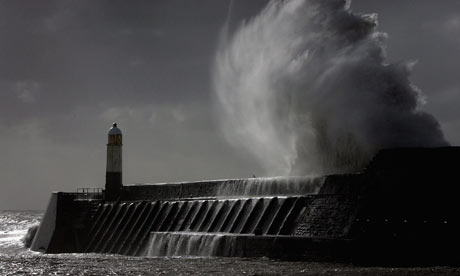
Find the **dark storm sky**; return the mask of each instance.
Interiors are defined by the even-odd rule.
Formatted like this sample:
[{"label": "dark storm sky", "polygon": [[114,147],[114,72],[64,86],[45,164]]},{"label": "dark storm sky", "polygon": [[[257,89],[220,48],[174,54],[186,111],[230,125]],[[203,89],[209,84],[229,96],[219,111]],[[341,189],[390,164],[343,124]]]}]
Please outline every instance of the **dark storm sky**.
[{"label": "dark storm sky", "polygon": [[[105,175],[105,154],[106,132],[113,121],[117,121],[124,134],[124,179],[125,183],[175,181],[260,176],[264,173],[253,157],[241,149],[230,147],[217,127],[216,111],[212,103],[211,78],[210,72],[220,30],[227,16],[229,0],[180,1],[176,0],[146,1],[40,0],[18,0],[12,1],[0,0],[0,209],[43,209],[51,190],[73,191],[78,187],[103,187]],[[427,105],[423,108],[438,117],[448,140],[454,145],[460,145],[460,121],[458,107],[460,95],[460,2],[455,0],[432,1],[424,0],[353,0],[352,10],[364,13],[379,13],[379,29],[388,33],[387,49],[389,61],[418,60],[411,79],[427,96]],[[233,6],[230,25],[234,28],[260,11],[268,1],[262,0],[236,0]]]}]

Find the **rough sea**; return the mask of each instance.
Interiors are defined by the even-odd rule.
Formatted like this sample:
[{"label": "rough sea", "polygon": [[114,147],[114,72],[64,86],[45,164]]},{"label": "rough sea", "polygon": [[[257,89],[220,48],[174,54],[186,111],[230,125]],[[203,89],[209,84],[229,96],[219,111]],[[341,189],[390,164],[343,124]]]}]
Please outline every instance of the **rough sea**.
[{"label": "rough sea", "polygon": [[9,275],[139,275],[460,275],[460,268],[442,267],[386,268],[380,267],[358,267],[348,264],[272,260],[267,258],[213,258],[167,257],[147,258],[131,257],[115,255],[87,254],[44,254],[30,251],[23,245],[22,240],[27,232],[28,228],[38,223],[42,215],[42,211],[0,211],[0,276]]}]

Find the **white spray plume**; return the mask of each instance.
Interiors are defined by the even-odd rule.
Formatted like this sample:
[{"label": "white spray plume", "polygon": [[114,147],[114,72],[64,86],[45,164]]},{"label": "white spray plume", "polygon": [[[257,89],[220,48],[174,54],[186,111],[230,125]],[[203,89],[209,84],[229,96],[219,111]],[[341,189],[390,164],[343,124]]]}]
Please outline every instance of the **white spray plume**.
[{"label": "white spray plume", "polygon": [[437,121],[430,115],[419,110],[423,100],[421,93],[408,79],[413,63],[386,64],[384,46],[385,34],[377,31],[377,15],[357,15],[349,10],[349,0],[290,0],[285,1],[271,1],[260,14],[238,28],[232,36],[224,32],[216,55],[213,79],[223,130],[231,142],[244,147],[255,155],[265,167],[268,175],[346,172],[360,170],[380,148],[415,146],[431,147],[448,145]]}]

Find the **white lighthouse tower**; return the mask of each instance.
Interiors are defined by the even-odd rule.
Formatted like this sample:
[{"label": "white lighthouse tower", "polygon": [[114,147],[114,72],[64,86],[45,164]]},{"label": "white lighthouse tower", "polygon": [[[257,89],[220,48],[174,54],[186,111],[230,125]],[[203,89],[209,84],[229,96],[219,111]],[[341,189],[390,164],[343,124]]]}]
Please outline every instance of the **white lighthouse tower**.
[{"label": "white lighthouse tower", "polygon": [[109,130],[108,134],[107,155],[106,179],[105,190],[105,200],[117,200],[121,194],[122,188],[122,134],[119,128],[117,127],[117,123],[113,123],[112,127]]}]

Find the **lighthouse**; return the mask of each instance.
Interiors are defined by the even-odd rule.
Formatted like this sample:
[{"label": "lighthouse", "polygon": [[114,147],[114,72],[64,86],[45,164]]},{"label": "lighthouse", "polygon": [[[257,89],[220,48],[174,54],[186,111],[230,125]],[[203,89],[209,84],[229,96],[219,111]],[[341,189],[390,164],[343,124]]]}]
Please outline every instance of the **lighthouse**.
[{"label": "lighthouse", "polygon": [[117,126],[117,123],[113,123],[112,127],[110,128],[108,133],[107,154],[106,180],[105,189],[105,199],[111,201],[117,200],[120,197],[122,189],[122,134],[120,130]]}]

